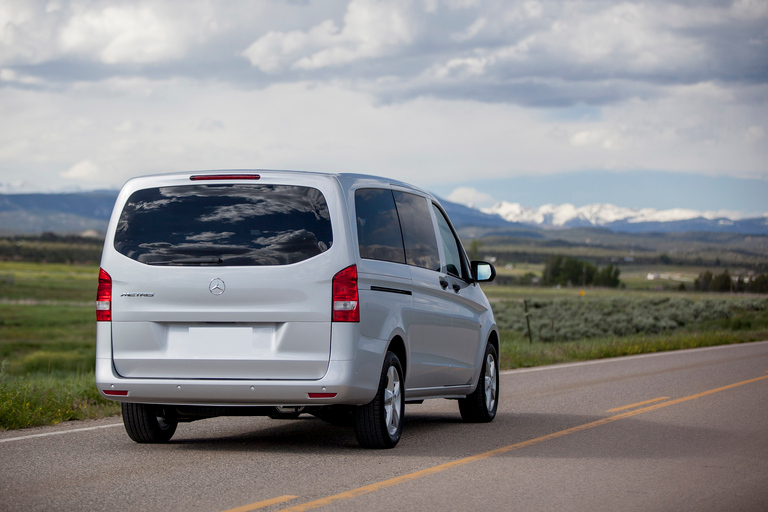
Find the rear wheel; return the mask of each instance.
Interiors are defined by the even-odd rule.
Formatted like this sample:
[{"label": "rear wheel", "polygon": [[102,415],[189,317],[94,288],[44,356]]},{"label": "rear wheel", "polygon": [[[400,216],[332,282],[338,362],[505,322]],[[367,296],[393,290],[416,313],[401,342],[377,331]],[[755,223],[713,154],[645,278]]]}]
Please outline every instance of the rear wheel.
[{"label": "rear wheel", "polygon": [[489,343],[486,348],[483,364],[477,386],[474,392],[466,397],[459,400],[459,405],[461,416],[464,421],[480,423],[492,421],[495,417],[498,406],[498,396],[499,384],[498,361],[496,350],[494,346]]},{"label": "rear wheel", "polygon": [[175,416],[168,407],[161,405],[126,403],[122,403],[122,410],[124,426],[130,438],[137,443],[164,443],[169,441],[175,432],[178,424]]},{"label": "rear wheel", "polygon": [[356,437],[360,445],[367,448],[392,448],[399,442],[402,432],[404,408],[404,377],[401,364],[397,356],[392,352],[387,352],[381,374],[377,393],[373,401],[356,409],[354,415],[354,426]]}]

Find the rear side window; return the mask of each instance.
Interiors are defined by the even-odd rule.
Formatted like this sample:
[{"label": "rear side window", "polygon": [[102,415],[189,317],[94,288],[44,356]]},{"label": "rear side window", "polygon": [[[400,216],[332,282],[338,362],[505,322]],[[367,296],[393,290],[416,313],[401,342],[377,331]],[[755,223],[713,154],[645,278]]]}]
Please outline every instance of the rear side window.
[{"label": "rear side window", "polygon": [[241,266],[285,265],[302,261],[324,252],[332,246],[332,228],[326,200],[320,191],[311,187],[267,185],[187,185],[144,189],[132,194],[123,208],[115,236],[114,247],[120,253],[139,262],[155,265],[218,265]]},{"label": "rear side window", "polygon": [[386,189],[358,189],[355,194],[359,249],[361,258],[400,263],[436,270],[440,269],[438,246],[427,199],[418,195]]},{"label": "rear side window", "polygon": [[401,230],[392,190],[382,189],[358,189],[355,195],[356,218],[360,256],[363,258],[400,263],[406,263]]},{"label": "rear side window", "polygon": [[394,191],[394,195],[401,224],[407,264],[414,266],[421,267],[436,271],[440,271],[440,262],[437,241],[427,199],[417,195],[402,192]]}]

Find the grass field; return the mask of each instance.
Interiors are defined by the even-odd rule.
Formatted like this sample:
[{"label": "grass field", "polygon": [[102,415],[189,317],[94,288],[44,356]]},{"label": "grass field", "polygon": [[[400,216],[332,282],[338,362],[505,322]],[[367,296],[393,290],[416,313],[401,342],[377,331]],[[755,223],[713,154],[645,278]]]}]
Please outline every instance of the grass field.
[{"label": "grass field", "polygon": [[[583,297],[578,288],[519,287],[490,285],[484,287],[492,302],[502,334],[501,364],[504,369],[694,347],[768,339],[768,298],[738,295],[698,294],[649,289],[640,281],[622,290],[586,289]],[[95,328],[95,298],[98,266],[36,263],[0,262],[0,429],[11,429],[50,424],[68,420],[119,414],[119,405],[99,397],[94,384]],[[511,269],[499,268],[500,274],[540,273],[542,265],[516,265]],[[529,341],[525,319],[525,302],[529,308],[533,343]],[[648,269],[634,269],[638,281]],[[680,269],[668,268],[670,275]]]},{"label": "grass field", "polygon": [[119,413],[119,406],[100,397],[95,387],[94,376],[95,352],[95,313],[94,302],[98,267],[55,264],[0,262],[0,428],[9,429],[57,423],[61,421],[113,415]]}]

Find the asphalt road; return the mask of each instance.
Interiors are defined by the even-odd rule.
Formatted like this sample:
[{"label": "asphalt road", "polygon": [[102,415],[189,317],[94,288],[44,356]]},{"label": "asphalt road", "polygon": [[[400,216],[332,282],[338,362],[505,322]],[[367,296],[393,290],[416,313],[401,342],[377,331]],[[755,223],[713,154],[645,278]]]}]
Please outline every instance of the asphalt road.
[{"label": "asphalt road", "polygon": [[440,400],[407,407],[405,430],[400,444],[393,450],[371,451],[358,448],[351,430],[330,426],[308,416],[293,422],[260,418],[219,418],[181,425],[170,445],[142,446],[131,442],[116,419],[0,433],[0,510],[213,511],[280,510],[365,511],[386,510],[573,510],[768,511],[768,342],[505,372],[502,376],[501,409],[493,424],[462,424],[456,402]]}]

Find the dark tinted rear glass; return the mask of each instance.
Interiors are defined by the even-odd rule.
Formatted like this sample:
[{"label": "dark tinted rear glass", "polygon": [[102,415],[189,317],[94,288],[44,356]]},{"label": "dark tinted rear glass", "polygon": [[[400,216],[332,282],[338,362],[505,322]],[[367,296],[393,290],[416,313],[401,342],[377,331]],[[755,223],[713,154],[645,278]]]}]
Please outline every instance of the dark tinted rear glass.
[{"label": "dark tinted rear glass", "polygon": [[363,258],[400,263],[406,262],[400,225],[393,195],[391,190],[381,189],[358,189],[355,194],[356,216],[360,256]]},{"label": "dark tinted rear glass", "polygon": [[162,265],[222,265],[239,266],[284,265],[299,262],[320,254],[330,248],[332,243],[332,230],[327,204],[321,192],[310,187],[266,185],[191,185],[145,189],[132,193],[122,212],[115,236],[114,246],[118,252],[143,263]]}]

